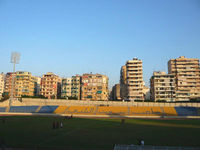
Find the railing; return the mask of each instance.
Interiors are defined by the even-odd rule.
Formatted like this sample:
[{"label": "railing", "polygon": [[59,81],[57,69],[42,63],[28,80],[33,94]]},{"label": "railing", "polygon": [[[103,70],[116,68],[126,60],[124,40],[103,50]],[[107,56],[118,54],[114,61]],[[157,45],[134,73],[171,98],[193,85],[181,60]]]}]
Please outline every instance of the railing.
[{"label": "railing", "polygon": [[152,102],[136,102],[130,101],[132,102],[112,101],[98,101],[80,100],[71,100],[53,99],[37,99],[23,98],[22,101],[22,103],[29,104],[38,104],[55,105],[101,105],[118,106],[151,106],[168,107],[174,107],[178,106],[189,107],[200,107],[200,103],[166,103],[158,102],[160,103]]},{"label": "railing", "polygon": [[[148,106],[155,107],[153,106],[162,107],[176,107],[180,106],[185,107],[200,107],[200,103],[176,103],[152,102],[136,102],[130,101],[132,102],[114,101],[103,101],[77,100],[72,100],[54,99],[46,99],[22,98],[23,99],[14,100],[12,101],[12,105],[14,106],[39,105],[85,105],[89,106],[93,105],[97,106],[101,105],[108,106],[144,106]],[[1,101],[0,106],[8,106],[9,102],[9,100],[6,101],[2,102]]]}]

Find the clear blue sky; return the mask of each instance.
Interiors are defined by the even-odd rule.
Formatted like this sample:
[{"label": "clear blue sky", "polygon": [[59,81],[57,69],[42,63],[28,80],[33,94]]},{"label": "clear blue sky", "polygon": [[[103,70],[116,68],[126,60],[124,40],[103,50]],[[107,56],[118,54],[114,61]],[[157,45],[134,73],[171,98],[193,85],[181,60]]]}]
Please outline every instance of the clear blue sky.
[{"label": "clear blue sky", "polygon": [[200,0],[102,0],[10,0],[0,0],[0,71],[5,73],[13,70],[10,62],[10,55],[12,51],[17,51],[21,53],[21,60],[19,65],[17,65],[17,70],[30,71],[33,75],[40,76],[45,73],[51,71],[63,77],[69,77],[76,74],[81,74],[91,72],[104,74],[108,75],[110,87],[114,84],[119,82],[121,66],[125,64],[127,60],[137,57],[143,60],[143,74],[145,82],[148,84],[153,71],[167,71],[167,61],[171,58],[176,58],[182,55],[187,57],[200,58]]}]

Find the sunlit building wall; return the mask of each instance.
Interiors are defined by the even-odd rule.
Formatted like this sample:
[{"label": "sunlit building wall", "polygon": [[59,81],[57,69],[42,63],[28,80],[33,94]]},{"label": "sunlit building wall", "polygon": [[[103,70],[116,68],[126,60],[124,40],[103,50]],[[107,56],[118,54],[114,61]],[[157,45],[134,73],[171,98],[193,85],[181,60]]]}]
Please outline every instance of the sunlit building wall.
[{"label": "sunlit building wall", "polygon": [[48,98],[49,99],[55,99],[60,98],[61,94],[61,78],[58,76],[50,72],[49,72],[45,74],[44,74],[41,79],[41,95],[42,95]]},{"label": "sunlit building wall", "polygon": [[108,100],[108,77],[104,75],[98,74],[84,74],[82,75],[81,88],[81,99],[84,100]]},{"label": "sunlit building wall", "polygon": [[154,72],[153,75],[150,80],[151,86],[151,99],[155,101],[161,100],[170,101],[175,101],[176,96],[175,93],[175,80],[174,75],[170,74],[166,74],[165,72]]},{"label": "sunlit building wall", "polygon": [[0,75],[0,100],[2,97],[2,95],[4,91],[4,86],[5,82],[4,84],[5,80],[5,76],[2,72]]},{"label": "sunlit building wall", "polygon": [[64,78],[62,79],[61,90],[61,96],[62,98],[66,98],[66,99],[72,96],[71,92],[72,84],[71,86],[72,83],[71,82],[72,78]]},{"label": "sunlit building wall", "polygon": [[180,57],[175,59],[168,60],[168,71],[169,73],[174,75],[175,76],[176,94],[176,100],[179,101],[194,99],[199,99],[200,97],[200,70],[199,59],[193,58],[186,58],[183,56]]},{"label": "sunlit building wall", "polygon": [[33,96],[35,95],[34,91],[35,93],[35,82],[34,78],[30,72],[21,71],[17,71],[16,74],[14,81],[15,83],[15,92],[14,96],[16,97],[27,96]]}]

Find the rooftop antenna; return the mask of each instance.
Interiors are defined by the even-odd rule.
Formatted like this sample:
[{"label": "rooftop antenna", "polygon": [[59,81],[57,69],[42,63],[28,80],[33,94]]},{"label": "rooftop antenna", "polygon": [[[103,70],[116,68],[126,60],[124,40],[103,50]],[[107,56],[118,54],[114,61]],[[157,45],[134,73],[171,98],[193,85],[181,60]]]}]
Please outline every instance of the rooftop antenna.
[{"label": "rooftop antenna", "polygon": [[9,106],[11,106],[13,98],[14,98],[14,81],[15,67],[16,64],[19,64],[20,57],[20,53],[16,52],[12,52],[11,57],[11,63],[13,63],[13,70],[12,79],[12,83],[11,87],[12,85],[11,92],[11,98],[9,100]]}]

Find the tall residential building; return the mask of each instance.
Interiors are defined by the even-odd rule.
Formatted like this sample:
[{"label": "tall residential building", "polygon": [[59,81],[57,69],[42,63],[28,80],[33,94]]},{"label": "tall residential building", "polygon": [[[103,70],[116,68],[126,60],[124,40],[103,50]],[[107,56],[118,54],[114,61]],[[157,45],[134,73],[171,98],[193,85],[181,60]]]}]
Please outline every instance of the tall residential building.
[{"label": "tall residential building", "polygon": [[2,72],[0,75],[0,100],[2,97],[2,95],[4,91],[4,85],[5,79],[4,81],[5,76]]},{"label": "tall residential building", "polygon": [[15,84],[15,92],[14,96],[17,97],[26,96],[24,95],[29,96],[34,96],[35,94],[35,82],[34,78],[36,78],[32,76],[30,72],[18,71],[17,70],[16,75],[14,80]]},{"label": "tall residential building", "polygon": [[[126,63],[125,67],[122,67],[121,71],[120,87],[121,85],[122,87],[122,95],[124,95],[124,97],[122,96],[123,99],[130,100],[144,100],[143,87],[143,73],[142,60],[140,60],[137,58],[133,58],[133,60],[128,60]],[[122,82],[123,80],[126,82],[122,84]],[[125,72],[126,70],[126,74]],[[125,74],[125,78],[124,76]]]},{"label": "tall residential building", "polygon": [[165,72],[154,72],[153,75],[150,80],[151,87],[150,91],[151,95],[151,99],[155,101],[159,100],[174,101],[176,96],[175,93],[175,80],[174,75],[170,74],[166,74]]},{"label": "tall residential building", "polygon": [[108,100],[108,77],[104,75],[98,74],[83,74],[81,82],[81,99],[84,100]]},{"label": "tall residential building", "polygon": [[74,76],[72,76],[71,85],[71,96],[79,100],[80,100],[80,96],[81,92],[80,93],[81,85],[81,77],[78,75]]},{"label": "tall residential building", "polygon": [[42,95],[50,99],[55,99],[60,98],[61,94],[61,78],[58,76],[50,72],[49,72],[45,74],[44,74],[42,78],[41,79],[41,95]]},{"label": "tall residential building", "polygon": [[71,91],[72,86],[71,83],[72,78],[64,78],[62,79],[61,90],[61,96],[62,98],[66,98],[66,99],[72,96]]},{"label": "tall residential building", "polygon": [[127,73],[126,66],[122,66],[120,72],[120,95],[121,99],[125,99],[125,98],[127,94],[126,84],[127,86],[127,79],[126,81],[127,76],[126,71]]},{"label": "tall residential building", "polygon": [[180,57],[175,59],[168,60],[168,71],[169,73],[174,75],[175,76],[176,92],[176,100],[178,101],[185,100],[196,99],[200,98],[200,70],[199,59],[191,58],[186,58],[183,56]]},{"label": "tall residential building", "polygon": [[[15,73],[11,72],[8,72],[5,77],[4,93],[5,95],[10,96],[11,95],[12,85],[12,78],[15,78]],[[14,82],[13,85],[13,92],[15,96],[15,89],[14,91],[15,87]]]},{"label": "tall residential building", "polygon": [[111,100],[121,100],[120,93],[120,84],[115,84],[112,89],[111,94],[110,96]]}]

